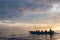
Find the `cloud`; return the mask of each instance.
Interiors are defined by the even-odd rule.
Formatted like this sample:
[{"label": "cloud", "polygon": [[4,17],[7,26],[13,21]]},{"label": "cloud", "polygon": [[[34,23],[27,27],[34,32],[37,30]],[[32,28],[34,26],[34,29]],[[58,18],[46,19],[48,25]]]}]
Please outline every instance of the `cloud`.
[{"label": "cloud", "polygon": [[[58,22],[60,20],[59,18],[60,17],[59,15],[60,15],[59,13],[60,13],[59,9],[60,9],[59,2],[60,2],[60,0],[0,0],[0,20],[9,20],[14,22],[29,23],[31,22],[32,23],[38,22],[39,23],[41,22],[41,23],[44,23],[45,22],[46,23],[46,22]],[[2,21],[6,23],[10,23],[9,21],[6,22],[6,21]],[[56,7],[56,6],[58,6]],[[58,10],[58,11],[57,10]],[[57,11],[57,12],[56,12]]]}]

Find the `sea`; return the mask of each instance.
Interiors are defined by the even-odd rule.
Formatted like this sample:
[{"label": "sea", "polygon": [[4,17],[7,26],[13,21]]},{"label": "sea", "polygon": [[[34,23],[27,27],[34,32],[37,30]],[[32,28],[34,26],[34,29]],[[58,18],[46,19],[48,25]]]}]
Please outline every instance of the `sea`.
[{"label": "sea", "polygon": [[30,32],[21,28],[0,28],[0,40],[60,40],[60,33],[58,33],[51,35],[43,35],[45,34],[41,35],[33,35],[29,33]]}]

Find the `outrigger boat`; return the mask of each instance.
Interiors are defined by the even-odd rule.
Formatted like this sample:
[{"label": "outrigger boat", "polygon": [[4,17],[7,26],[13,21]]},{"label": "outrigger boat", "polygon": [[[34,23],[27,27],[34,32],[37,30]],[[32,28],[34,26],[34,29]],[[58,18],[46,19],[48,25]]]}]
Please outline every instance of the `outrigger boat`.
[{"label": "outrigger boat", "polygon": [[41,34],[47,34],[51,35],[54,34],[54,31],[52,31],[51,27],[49,31],[46,30],[44,31],[35,30],[37,31],[29,31],[31,35],[32,34],[38,34],[36,35]]}]

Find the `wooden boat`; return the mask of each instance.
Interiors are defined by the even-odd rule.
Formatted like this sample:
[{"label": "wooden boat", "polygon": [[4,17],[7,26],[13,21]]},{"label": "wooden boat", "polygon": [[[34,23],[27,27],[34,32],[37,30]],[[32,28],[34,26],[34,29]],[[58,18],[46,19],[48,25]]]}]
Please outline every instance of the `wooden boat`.
[{"label": "wooden boat", "polygon": [[35,31],[28,31],[32,34],[38,34],[36,35],[41,34],[50,34],[50,35],[54,34],[54,30],[53,32],[50,28],[50,31],[43,31],[45,32],[37,30]]}]

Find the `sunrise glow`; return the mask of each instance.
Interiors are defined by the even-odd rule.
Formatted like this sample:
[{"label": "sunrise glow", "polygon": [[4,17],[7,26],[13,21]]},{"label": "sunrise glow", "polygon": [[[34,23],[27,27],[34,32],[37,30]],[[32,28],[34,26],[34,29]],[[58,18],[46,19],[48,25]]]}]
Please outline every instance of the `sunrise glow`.
[{"label": "sunrise glow", "polygon": [[43,30],[45,26],[47,30],[47,26],[49,29],[51,25],[52,27],[52,29],[55,30],[60,30],[60,2],[56,0],[57,1],[52,0],[54,1],[44,0],[30,0],[32,1],[28,0],[9,0],[11,1],[8,0],[4,1],[0,0],[2,3],[0,3],[1,4],[0,7],[1,5],[0,10],[0,27],[30,27],[31,28],[35,26],[39,27],[41,30],[43,27]]}]

